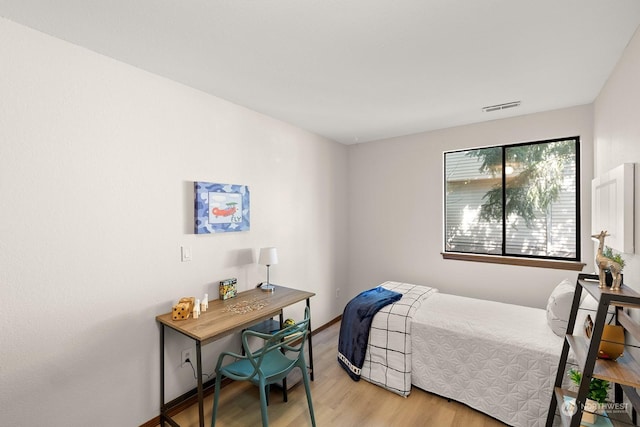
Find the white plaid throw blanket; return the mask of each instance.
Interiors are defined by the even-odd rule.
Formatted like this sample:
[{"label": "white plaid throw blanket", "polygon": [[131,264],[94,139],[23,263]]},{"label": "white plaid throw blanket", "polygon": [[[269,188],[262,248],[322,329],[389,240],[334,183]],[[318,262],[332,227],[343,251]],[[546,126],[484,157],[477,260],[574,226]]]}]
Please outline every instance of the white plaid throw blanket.
[{"label": "white plaid throw blanket", "polygon": [[387,281],[380,285],[385,288],[403,294],[402,299],[381,309],[373,318],[364,364],[361,371],[361,378],[387,389],[402,396],[408,396],[411,390],[411,369],[412,365],[411,334],[411,322],[414,314],[424,299],[438,291],[434,288],[404,283]]}]

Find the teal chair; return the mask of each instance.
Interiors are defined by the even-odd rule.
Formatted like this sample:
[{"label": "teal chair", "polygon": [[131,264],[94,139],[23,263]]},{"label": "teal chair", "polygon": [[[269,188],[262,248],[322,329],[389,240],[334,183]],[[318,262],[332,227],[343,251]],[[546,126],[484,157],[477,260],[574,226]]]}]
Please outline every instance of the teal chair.
[{"label": "teal chair", "polygon": [[[242,334],[242,343],[245,355],[228,352],[221,353],[217,362],[214,400],[211,426],[215,427],[220,393],[220,386],[223,376],[238,381],[250,381],[256,385],[260,391],[261,414],[263,427],[268,427],[267,398],[268,386],[282,380],[296,367],[300,368],[305,389],[311,418],[312,426],[315,427],[315,420],[304,352],[304,348],[309,329],[310,315],[308,306],[305,311],[305,319],[274,334],[266,334],[246,329]],[[252,352],[248,344],[248,339],[251,335],[264,340],[264,346],[256,351]],[[236,361],[225,366],[221,366],[226,356],[234,357]],[[285,350],[296,357],[292,359],[285,355]]]}]

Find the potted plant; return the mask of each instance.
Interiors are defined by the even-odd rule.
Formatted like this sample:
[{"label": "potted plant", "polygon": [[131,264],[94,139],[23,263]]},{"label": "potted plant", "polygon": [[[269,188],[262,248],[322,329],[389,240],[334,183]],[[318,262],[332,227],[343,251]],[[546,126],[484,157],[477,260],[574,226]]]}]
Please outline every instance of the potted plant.
[{"label": "potted plant", "polygon": [[[610,384],[608,381],[596,378],[592,378],[589,386],[589,390],[586,401],[584,406],[584,410],[589,412],[584,412],[582,416],[582,421],[587,423],[594,424],[596,421],[596,412],[599,408],[599,404],[606,402],[607,397]],[[582,372],[572,368],[568,373],[569,376],[572,382],[578,386],[580,385],[582,378]]]},{"label": "potted plant", "polygon": [[[619,264],[622,270],[623,268],[624,270],[625,262],[620,253],[614,252],[612,248],[605,246],[603,250],[602,255],[606,257]],[[611,286],[613,282],[613,278],[611,273],[609,270],[605,270],[606,278],[606,285]],[[624,276],[620,272],[621,277]],[[622,279],[621,282],[622,284]]]}]

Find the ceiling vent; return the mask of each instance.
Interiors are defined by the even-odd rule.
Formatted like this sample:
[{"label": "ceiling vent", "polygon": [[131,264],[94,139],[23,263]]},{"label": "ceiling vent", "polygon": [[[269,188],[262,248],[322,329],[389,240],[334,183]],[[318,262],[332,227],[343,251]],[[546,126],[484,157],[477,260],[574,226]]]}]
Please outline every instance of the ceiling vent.
[{"label": "ceiling vent", "polygon": [[483,112],[490,112],[512,108],[520,106],[521,102],[522,101],[513,101],[515,102],[510,102],[496,105],[488,106],[486,106],[482,108]]}]

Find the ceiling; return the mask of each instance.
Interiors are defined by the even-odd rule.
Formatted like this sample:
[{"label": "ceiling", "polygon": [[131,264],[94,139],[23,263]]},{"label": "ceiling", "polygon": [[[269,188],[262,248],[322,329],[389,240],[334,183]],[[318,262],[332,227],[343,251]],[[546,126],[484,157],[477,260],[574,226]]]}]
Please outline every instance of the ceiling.
[{"label": "ceiling", "polygon": [[[287,122],[339,142],[351,144],[593,102],[640,23],[640,0],[106,0],[0,0],[0,16]],[[484,114],[481,107],[521,100],[518,107]]]}]

